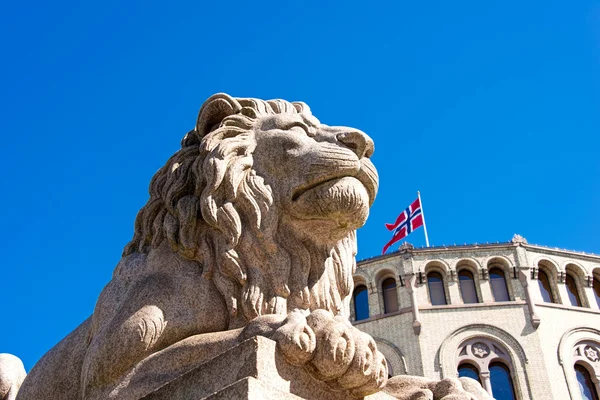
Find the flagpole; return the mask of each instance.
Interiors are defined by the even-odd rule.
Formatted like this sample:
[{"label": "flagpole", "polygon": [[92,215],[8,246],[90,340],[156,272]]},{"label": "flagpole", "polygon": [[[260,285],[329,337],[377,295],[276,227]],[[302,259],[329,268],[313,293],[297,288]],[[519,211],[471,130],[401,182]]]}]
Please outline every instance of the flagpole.
[{"label": "flagpole", "polygon": [[423,204],[421,200],[420,191],[417,192],[419,201],[421,207],[421,211],[423,223],[424,232],[425,236],[426,244],[427,247],[430,247],[428,237],[427,231],[424,214]]}]

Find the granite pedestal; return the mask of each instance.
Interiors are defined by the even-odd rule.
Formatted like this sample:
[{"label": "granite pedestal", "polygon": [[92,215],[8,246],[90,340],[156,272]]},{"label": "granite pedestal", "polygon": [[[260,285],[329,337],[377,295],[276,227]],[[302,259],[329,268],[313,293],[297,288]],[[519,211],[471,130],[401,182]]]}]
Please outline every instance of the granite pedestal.
[{"label": "granite pedestal", "polygon": [[[326,384],[312,378],[303,368],[289,364],[276,349],[276,343],[269,339],[258,336],[247,340],[165,385],[142,399],[147,400],[253,399],[294,400],[345,400],[354,399],[346,392],[333,391]],[[382,392],[365,398],[365,400],[376,400],[393,399]]]}]

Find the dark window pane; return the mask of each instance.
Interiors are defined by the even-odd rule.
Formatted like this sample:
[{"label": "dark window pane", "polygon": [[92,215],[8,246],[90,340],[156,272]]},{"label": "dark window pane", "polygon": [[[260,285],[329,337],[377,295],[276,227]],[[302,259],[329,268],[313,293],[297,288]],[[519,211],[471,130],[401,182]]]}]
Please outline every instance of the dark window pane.
[{"label": "dark window pane", "polygon": [[554,301],[551,290],[549,279],[545,272],[540,270],[538,273],[538,285],[544,302],[553,303]]},{"label": "dark window pane", "polygon": [[599,308],[600,306],[600,280],[599,280],[596,278],[594,278],[593,283],[593,289],[596,301],[598,305]]},{"label": "dark window pane", "polygon": [[478,303],[478,299],[474,279],[472,273],[466,270],[459,271],[459,279],[460,289],[462,297],[464,303]]},{"label": "dark window pane", "polygon": [[388,278],[383,281],[382,285],[384,301],[384,312],[387,313],[398,311],[398,301],[396,285],[396,281],[392,278]]},{"label": "dark window pane", "polygon": [[447,303],[445,293],[444,283],[442,277],[438,272],[432,272],[427,274],[427,278],[428,284],[431,303],[433,305],[446,305]]},{"label": "dark window pane", "polygon": [[495,301],[499,302],[506,301],[510,300],[507,288],[504,274],[502,270],[495,268],[496,269],[491,269],[489,275],[490,279],[490,283]]},{"label": "dark window pane", "polygon": [[581,392],[582,400],[598,400],[598,396],[593,382],[589,372],[588,372],[586,368],[581,365],[577,364],[575,368],[576,375],[579,386]]},{"label": "dark window pane", "polygon": [[388,367],[388,379],[394,376],[394,372],[393,371],[392,366],[389,360],[387,358],[385,359]]},{"label": "dark window pane", "polygon": [[579,297],[576,283],[574,278],[569,274],[567,274],[566,277],[566,284],[569,300],[571,305],[573,306],[577,306],[581,307],[581,302]]},{"label": "dark window pane", "polygon": [[368,292],[366,286],[357,286],[354,291],[354,298],[355,312],[356,320],[360,320],[365,319],[369,317],[368,296]]},{"label": "dark window pane", "polygon": [[458,373],[459,377],[467,377],[475,380],[481,383],[479,376],[478,370],[473,366],[469,364],[461,364],[458,369]]},{"label": "dark window pane", "polygon": [[492,363],[489,368],[490,372],[490,382],[494,399],[499,400],[515,400],[514,390],[511,376],[507,367],[500,363]]}]

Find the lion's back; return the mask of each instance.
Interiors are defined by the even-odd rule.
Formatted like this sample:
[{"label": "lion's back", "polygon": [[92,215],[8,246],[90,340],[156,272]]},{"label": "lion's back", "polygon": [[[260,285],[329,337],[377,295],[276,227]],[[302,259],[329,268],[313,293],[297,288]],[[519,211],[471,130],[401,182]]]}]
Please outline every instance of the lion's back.
[{"label": "lion's back", "polygon": [[18,393],[17,400],[34,400],[38,399],[53,400],[75,400],[80,399],[81,381],[80,382],[81,369],[87,347],[87,339],[91,325],[91,318],[90,317],[49,351],[37,362],[25,379]]}]

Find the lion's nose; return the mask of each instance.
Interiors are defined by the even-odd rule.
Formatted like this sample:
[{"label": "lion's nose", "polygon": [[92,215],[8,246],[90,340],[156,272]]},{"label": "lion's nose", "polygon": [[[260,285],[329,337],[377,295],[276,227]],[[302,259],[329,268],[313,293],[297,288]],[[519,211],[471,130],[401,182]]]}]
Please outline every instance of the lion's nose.
[{"label": "lion's nose", "polygon": [[372,156],[374,149],[374,144],[371,138],[363,132],[359,130],[350,130],[337,134],[337,140],[355,152],[359,158],[367,157],[368,158]]}]

